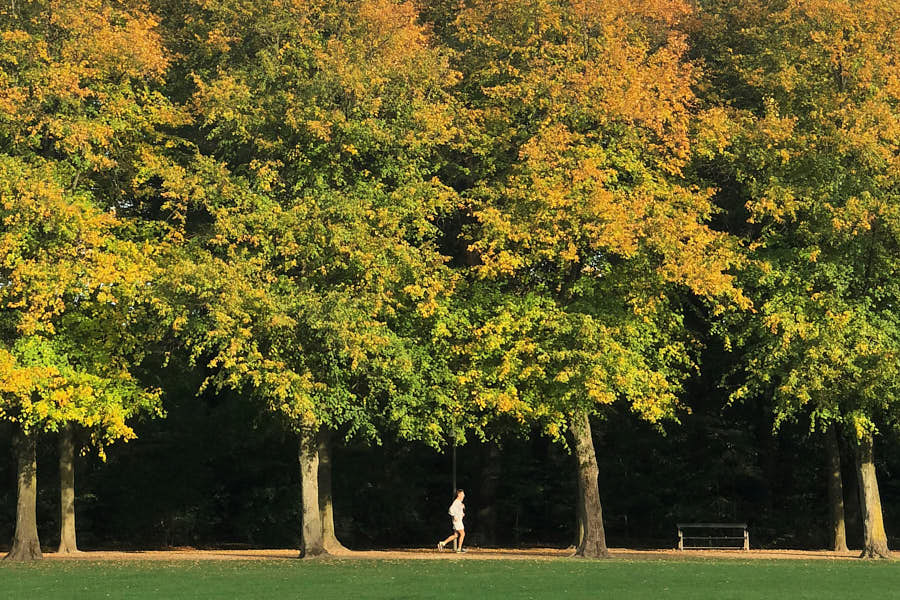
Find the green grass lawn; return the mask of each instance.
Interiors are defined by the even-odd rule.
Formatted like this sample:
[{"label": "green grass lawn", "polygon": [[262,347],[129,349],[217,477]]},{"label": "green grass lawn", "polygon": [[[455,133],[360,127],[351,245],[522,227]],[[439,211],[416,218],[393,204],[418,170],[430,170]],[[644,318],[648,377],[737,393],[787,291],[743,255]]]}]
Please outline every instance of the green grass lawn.
[{"label": "green grass lawn", "polygon": [[900,598],[900,562],[757,560],[704,560],[584,561],[565,559],[543,561],[462,559],[386,561],[358,560],[179,561],[175,562],[137,561],[104,562],[46,561],[34,563],[0,563],[0,598],[22,600],[53,598],[72,600],[165,598],[170,599],[236,598],[325,599],[488,599],[509,600],[535,598],[596,599],[811,599]]}]

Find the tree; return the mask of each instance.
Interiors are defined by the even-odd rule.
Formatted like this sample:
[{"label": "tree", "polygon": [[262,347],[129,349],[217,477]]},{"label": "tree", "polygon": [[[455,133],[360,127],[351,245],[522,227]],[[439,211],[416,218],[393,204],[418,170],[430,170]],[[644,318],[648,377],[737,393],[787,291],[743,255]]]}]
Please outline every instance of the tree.
[{"label": "tree", "polygon": [[523,420],[536,418],[545,422],[548,433],[557,438],[568,428],[576,448],[582,495],[579,503],[584,533],[577,556],[606,556],[606,546],[597,488],[597,469],[588,418],[619,398],[653,423],[675,414],[680,379],[694,366],[691,339],[682,325],[684,299],[692,294],[723,304],[747,305],[728,271],[738,260],[729,237],[706,226],[713,211],[709,192],[692,186],[682,174],[691,152],[692,88],[698,74],[684,56],[687,44],[675,26],[692,14],[689,4],[681,2],[611,4],[591,1],[511,0],[468,3],[455,21],[452,34],[463,78],[458,88],[473,114],[467,159],[473,184],[465,192],[471,222],[464,233],[477,260],[469,271],[475,281],[490,282],[488,309],[468,353],[475,404]]},{"label": "tree", "polygon": [[172,322],[196,357],[213,371],[209,383],[253,394],[298,432],[303,504],[303,556],[314,556],[327,551],[319,502],[319,442],[332,433],[376,439],[390,422],[401,435],[438,439],[441,430],[434,417],[418,420],[421,405],[441,396],[439,386],[430,379],[417,325],[431,321],[451,283],[435,243],[434,219],[454,195],[434,176],[440,165],[437,149],[455,137],[452,107],[446,88],[456,78],[441,50],[434,48],[411,3],[376,0],[360,2],[237,2],[225,0],[170,5],[168,29],[184,59],[177,72],[194,74],[188,94],[198,125],[195,142],[205,156],[163,177],[163,188],[180,202],[194,236],[172,257],[165,284],[178,311]]},{"label": "tree", "polygon": [[776,423],[809,412],[812,428],[841,424],[854,436],[865,520],[864,556],[888,556],[872,453],[877,423],[896,421],[896,361],[900,340],[897,315],[898,224],[897,169],[898,93],[897,37],[893,28],[900,5],[894,2],[870,3],[842,0],[818,0],[810,2],[789,1],[776,5],[705,2],[695,43],[696,52],[709,66],[709,80],[703,85],[704,101],[720,107],[721,127],[710,127],[710,160],[707,168],[722,189],[738,192],[719,198],[729,208],[740,233],[753,251],[753,266],[745,272],[744,285],[758,310],[731,323],[733,340],[745,357],[740,367],[746,376],[734,398],[749,398],[772,394],[776,405]]},{"label": "tree", "polygon": [[[128,335],[129,313],[146,283],[147,266],[137,247],[110,235],[117,219],[94,208],[84,195],[66,193],[49,169],[28,168],[14,157],[0,158],[0,193],[3,203],[0,213],[5,229],[2,239],[4,269],[0,300],[5,308],[0,327],[4,364],[0,416],[16,424],[20,495],[18,523],[27,530],[18,529],[10,557],[16,559],[39,558],[34,515],[34,436],[78,424],[92,432],[92,443],[100,449],[112,441],[134,436],[126,420],[139,411],[157,412],[157,393],[141,388],[129,371],[136,341]],[[73,513],[64,507],[63,532],[73,530]],[[63,486],[63,494],[73,494]]]},{"label": "tree", "polygon": [[[10,5],[0,13],[2,59],[0,63],[0,218],[3,224],[0,252],[0,351],[8,368],[4,369],[0,415],[16,424],[20,498],[17,532],[9,558],[24,559],[41,556],[34,526],[34,435],[80,425],[88,429],[100,451],[109,442],[134,435],[125,420],[140,411],[158,412],[156,392],[141,388],[129,371],[141,358],[140,321],[150,303],[145,292],[154,270],[147,248],[136,239],[135,230],[114,213],[134,205],[133,177],[144,154],[151,154],[157,127],[182,122],[176,110],[151,88],[167,65],[152,18],[138,2],[113,5],[100,0],[46,1]],[[63,485],[62,550],[75,548],[72,499],[74,480],[67,477]],[[68,445],[63,445],[62,464],[70,460]]]}]

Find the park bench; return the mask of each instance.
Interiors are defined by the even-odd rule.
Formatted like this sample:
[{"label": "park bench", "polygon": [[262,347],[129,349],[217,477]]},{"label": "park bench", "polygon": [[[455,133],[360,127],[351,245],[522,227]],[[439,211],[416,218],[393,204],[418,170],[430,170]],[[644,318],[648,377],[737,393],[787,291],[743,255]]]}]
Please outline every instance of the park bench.
[{"label": "park bench", "polygon": [[[738,549],[749,550],[749,532],[746,523],[677,523],[678,539],[678,550],[691,549]],[[737,531],[741,531],[741,535],[735,535]],[[706,534],[701,535],[704,529]],[[685,535],[686,531],[691,535]]]}]

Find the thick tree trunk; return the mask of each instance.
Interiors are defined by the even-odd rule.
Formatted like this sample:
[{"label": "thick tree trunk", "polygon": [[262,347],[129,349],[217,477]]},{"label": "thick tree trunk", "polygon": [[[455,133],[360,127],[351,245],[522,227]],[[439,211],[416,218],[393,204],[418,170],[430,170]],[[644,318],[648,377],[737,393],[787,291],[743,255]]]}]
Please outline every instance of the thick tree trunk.
[{"label": "thick tree trunk", "polygon": [[322,521],[319,506],[318,477],[319,464],[317,435],[315,430],[303,429],[300,434],[299,457],[299,463],[301,475],[301,491],[302,507],[301,514],[302,528],[301,557],[308,558],[326,554],[324,545]]},{"label": "thick tree trunk", "polygon": [[14,442],[14,447],[17,463],[17,499],[16,526],[11,551],[5,556],[6,560],[19,560],[23,561],[41,559],[42,555],[36,524],[36,497],[37,491],[36,468],[36,438],[19,430],[15,433]]},{"label": "thick tree trunk", "polygon": [[75,472],[74,461],[75,457],[74,446],[74,433],[71,425],[66,425],[60,431],[59,446],[61,520],[59,553],[77,553],[75,518]]},{"label": "thick tree trunk", "polygon": [[494,444],[490,444],[481,472],[481,485],[478,491],[480,508],[477,514],[478,518],[478,528],[483,535],[484,545],[491,546],[496,545],[497,510],[496,509],[497,493],[500,477],[500,449]]},{"label": "thick tree trunk", "polygon": [[828,498],[831,518],[832,548],[835,552],[847,552],[846,531],[840,453],[836,425],[832,424],[825,434],[825,441],[827,457]]},{"label": "thick tree trunk", "polygon": [[585,411],[575,414],[570,428],[574,439],[578,469],[579,485],[581,492],[578,502],[579,519],[583,525],[583,534],[574,556],[590,558],[608,557],[598,485],[599,472],[591,432],[589,418]]},{"label": "thick tree trunk", "polygon": [[329,553],[337,553],[347,550],[336,537],[334,526],[332,491],[332,456],[331,433],[324,429],[319,432],[318,441],[318,498],[320,515],[322,524],[323,544],[325,551]]},{"label": "thick tree trunk", "polygon": [[857,470],[860,492],[860,501],[863,520],[863,531],[864,535],[863,548],[860,558],[891,558],[891,553],[888,547],[886,532],[884,528],[881,504],[874,462],[873,436],[867,433],[855,444]]}]

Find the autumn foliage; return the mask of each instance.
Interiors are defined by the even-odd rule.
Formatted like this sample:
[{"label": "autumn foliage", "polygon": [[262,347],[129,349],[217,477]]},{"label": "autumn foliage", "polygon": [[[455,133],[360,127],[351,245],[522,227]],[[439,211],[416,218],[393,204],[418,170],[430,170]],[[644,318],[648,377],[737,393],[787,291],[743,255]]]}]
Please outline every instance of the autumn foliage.
[{"label": "autumn foliage", "polygon": [[201,374],[201,387],[247,395],[302,436],[301,463],[320,434],[377,441],[389,434],[439,447],[539,428],[553,439],[592,453],[587,415],[607,415],[620,404],[658,427],[689,412],[682,384],[701,370],[702,343],[715,333],[730,351],[729,401],[775,400],[774,422],[807,417],[813,429],[841,425],[862,444],[897,416],[900,184],[900,37],[895,29],[900,3],[845,0],[754,2],[662,0],[481,0],[421,3],[393,0],[38,0],[6,3],[0,10],[0,414],[26,437],[79,425],[97,447],[134,436],[130,421],[139,413],[161,416],[161,395],[145,374],[179,354]]}]

